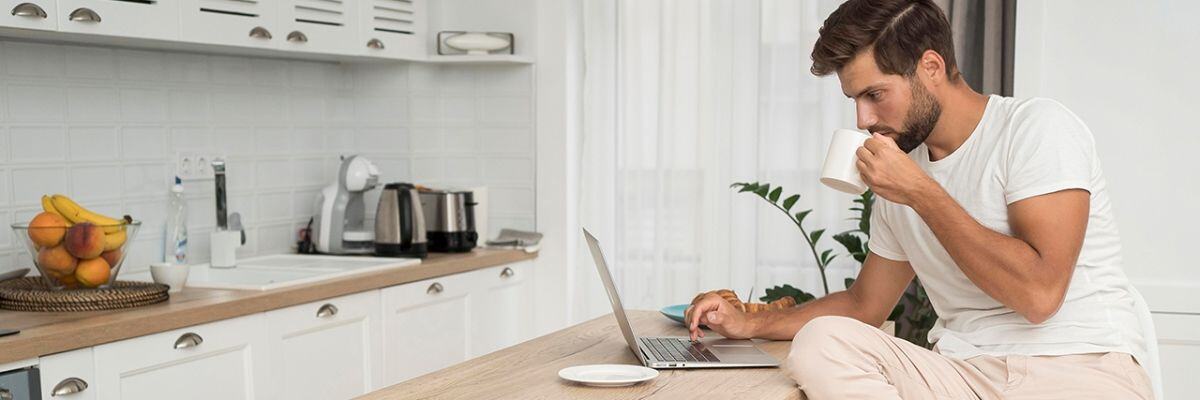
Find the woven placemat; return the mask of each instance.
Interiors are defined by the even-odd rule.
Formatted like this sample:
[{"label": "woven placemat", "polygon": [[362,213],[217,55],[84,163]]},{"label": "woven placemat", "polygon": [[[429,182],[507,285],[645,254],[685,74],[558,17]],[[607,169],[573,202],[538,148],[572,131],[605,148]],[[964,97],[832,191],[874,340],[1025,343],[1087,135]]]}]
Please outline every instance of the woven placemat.
[{"label": "woven placemat", "polygon": [[65,290],[56,291],[47,288],[41,277],[27,277],[0,282],[0,309],[20,311],[46,311],[61,312],[110,310],[136,307],[161,302],[168,299],[168,286],[161,284],[142,282],[116,281],[110,288],[102,289]]}]

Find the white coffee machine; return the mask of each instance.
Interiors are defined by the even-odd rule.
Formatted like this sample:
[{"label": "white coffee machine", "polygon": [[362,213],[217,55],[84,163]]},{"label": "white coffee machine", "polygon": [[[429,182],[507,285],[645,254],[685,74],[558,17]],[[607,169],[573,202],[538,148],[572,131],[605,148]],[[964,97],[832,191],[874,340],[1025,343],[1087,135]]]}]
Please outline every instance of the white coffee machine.
[{"label": "white coffee machine", "polygon": [[376,187],[379,179],[379,171],[369,160],[357,155],[342,157],[337,182],[326,187],[317,195],[316,204],[318,214],[314,219],[314,241],[318,252],[329,254],[371,254],[374,249],[374,231],[365,225],[365,214],[364,193]]}]

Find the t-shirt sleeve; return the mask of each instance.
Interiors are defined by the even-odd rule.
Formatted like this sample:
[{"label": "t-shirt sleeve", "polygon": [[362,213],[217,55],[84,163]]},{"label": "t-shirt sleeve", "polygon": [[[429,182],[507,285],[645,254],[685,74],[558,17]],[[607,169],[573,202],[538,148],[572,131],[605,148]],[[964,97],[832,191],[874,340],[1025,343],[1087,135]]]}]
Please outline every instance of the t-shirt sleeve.
[{"label": "t-shirt sleeve", "polygon": [[1068,189],[1081,189],[1091,191],[1092,174],[1095,162],[1094,139],[1085,124],[1061,104],[1047,99],[1032,99],[1014,116],[1011,146],[1006,161],[1006,175],[1004,192],[1006,203],[1011,204],[1027,198]]},{"label": "t-shirt sleeve", "polygon": [[872,208],[868,246],[870,252],[885,258],[896,261],[909,261],[898,242],[896,236],[888,222],[885,204],[886,200],[877,196]]}]

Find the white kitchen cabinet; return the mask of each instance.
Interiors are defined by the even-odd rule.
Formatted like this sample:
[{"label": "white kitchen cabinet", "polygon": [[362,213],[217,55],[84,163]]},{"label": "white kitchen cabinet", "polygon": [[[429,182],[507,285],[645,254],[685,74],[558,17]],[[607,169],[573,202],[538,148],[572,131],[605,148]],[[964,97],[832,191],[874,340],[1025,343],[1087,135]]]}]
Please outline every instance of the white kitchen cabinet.
[{"label": "white kitchen cabinet", "polygon": [[58,31],[66,32],[149,39],[170,40],[177,40],[179,36],[180,9],[178,0],[149,1],[145,0],[57,0]]},{"label": "white kitchen cabinet", "polygon": [[271,375],[270,399],[347,399],[362,395],[381,386],[382,376],[380,309],[379,290],[364,292],[266,312]]},{"label": "white kitchen cabinet", "polygon": [[3,9],[0,13],[0,26],[7,27],[51,31],[56,30],[58,25],[57,0],[2,0]]},{"label": "white kitchen cabinet", "polygon": [[466,274],[457,274],[444,277],[409,283],[381,289],[383,309],[383,350],[385,378],[384,387],[464,361],[470,357],[469,327],[473,317],[472,309],[473,283]]},{"label": "white kitchen cabinet", "polygon": [[476,288],[476,293],[471,299],[476,303],[472,306],[475,317],[471,322],[471,357],[476,357],[517,344],[529,338],[532,333],[532,319],[531,308],[532,296],[530,274],[531,262],[522,262],[472,272],[468,274]]},{"label": "white kitchen cabinet", "polygon": [[238,399],[266,398],[267,369],[265,316],[261,313],[119,341],[94,347],[95,367],[95,397],[100,400],[173,399],[177,400]]},{"label": "white kitchen cabinet", "polygon": [[279,46],[283,39],[279,22],[279,15],[282,9],[272,0],[181,0],[180,18],[181,40],[189,42],[249,47],[271,48]]},{"label": "white kitchen cabinet", "polygon": [[358,33],[358,2],[363,0],[279,0],[281,33],[283,39],[280,43],[280,48],[292,51],[351,55],[362,53],[356,45]]},{"label": "white kitchen cabinet", "polygon": [[382,57],[404,59],[424,59],[426,55],[427,21],[426,0],[359,0],[359,36],[357,44],[364,55]]},{"label": "white kitchen cabinet", "polygon": [[43,398],[57,398],[72,400],[90,400],[96,398],[96,390],[93,386],[95,378],[93,347],[81,349],[45,356],[39,358],[40,386]]}]

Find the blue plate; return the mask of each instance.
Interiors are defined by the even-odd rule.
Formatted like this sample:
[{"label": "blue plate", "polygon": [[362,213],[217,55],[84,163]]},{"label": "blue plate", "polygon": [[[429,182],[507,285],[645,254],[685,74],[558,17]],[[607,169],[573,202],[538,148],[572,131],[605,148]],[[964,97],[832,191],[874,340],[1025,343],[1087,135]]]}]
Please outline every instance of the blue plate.
[{"label": "blue plate", "polygon": [[659,312],[668,318],[681,324],[685,324],[685,312],[687,308],[690,304],[680,304],[663,307]]}]

